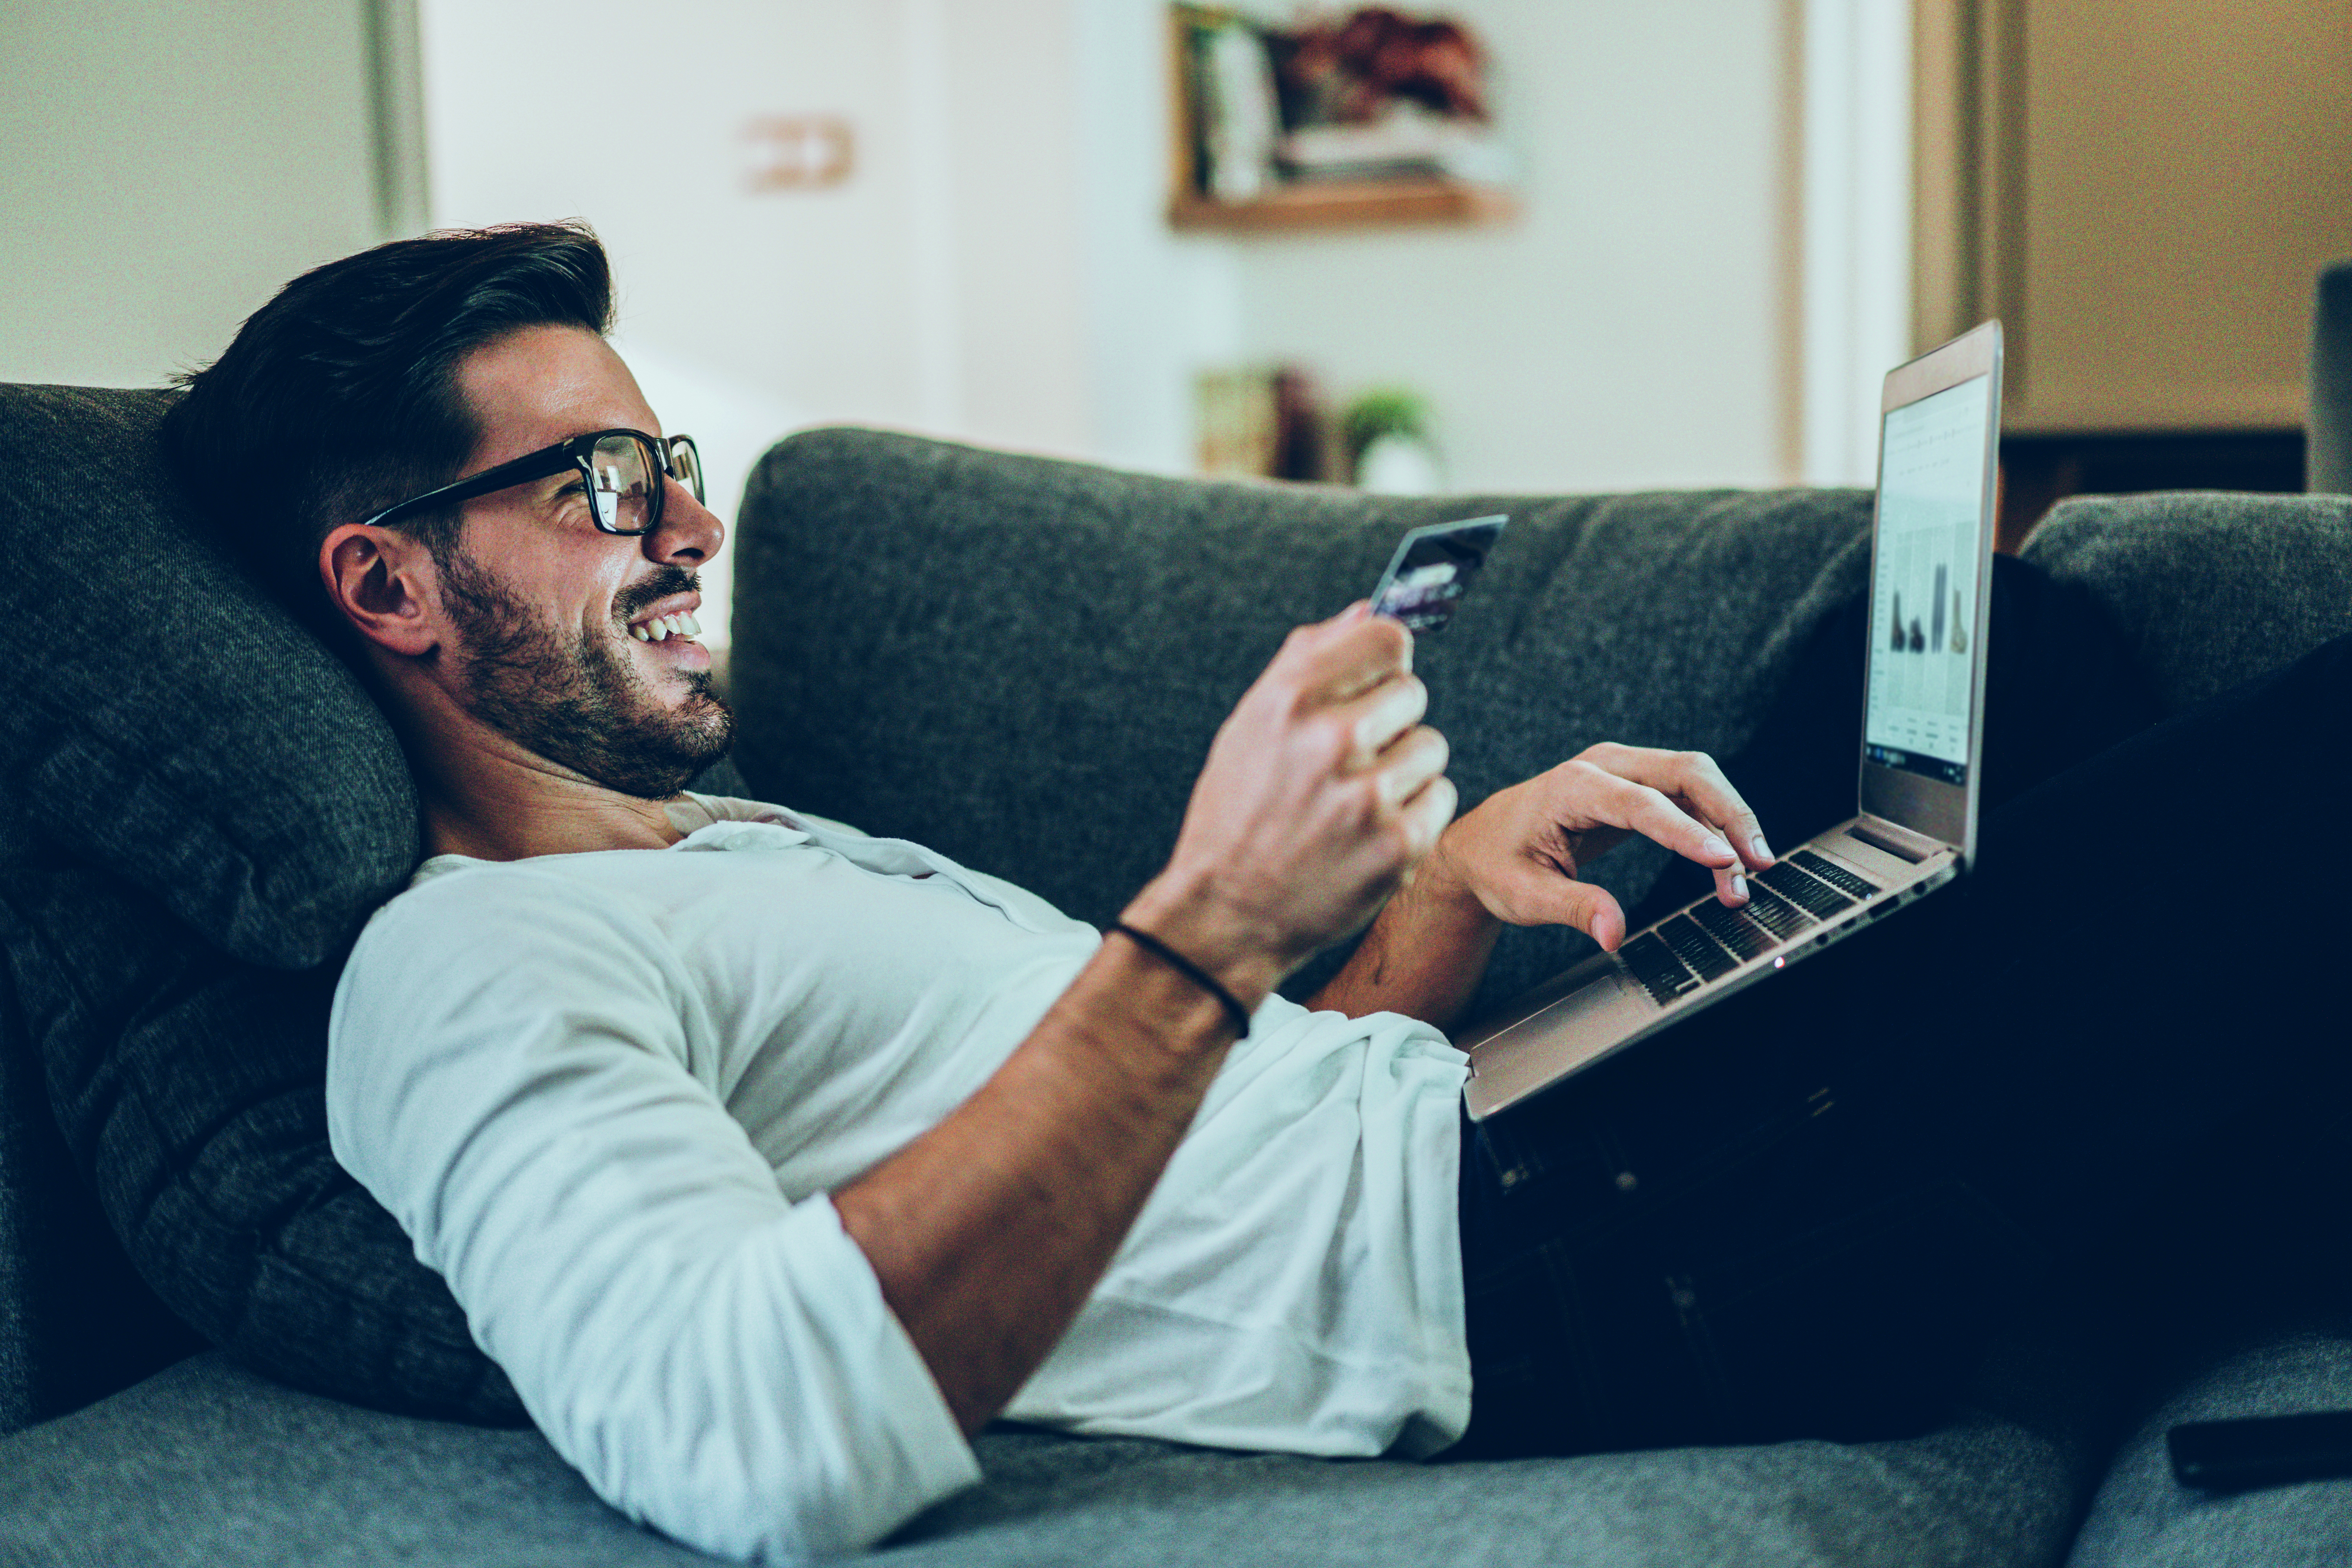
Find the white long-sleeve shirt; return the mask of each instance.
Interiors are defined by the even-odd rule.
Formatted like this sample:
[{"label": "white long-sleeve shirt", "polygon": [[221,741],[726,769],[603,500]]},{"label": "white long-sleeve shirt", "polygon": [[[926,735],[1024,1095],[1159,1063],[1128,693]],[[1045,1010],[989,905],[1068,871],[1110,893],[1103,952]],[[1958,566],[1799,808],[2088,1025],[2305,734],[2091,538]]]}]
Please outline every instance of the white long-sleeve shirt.
[{"label": "white long-sleeve shirt", "polygon": [[[992,1074],[1073,979],[1101,939],[1034,896],[920,848],[772,807],[694,795],[671,809],[685,839],[666,851],[608,851],[496,863],[438,856],[368,924],[343,973],[331,1016],[327,1103],[337,1157],[399,1219],[553,1446],[614,1506],[701,1550],[771,1562],[864,1546],[978,1476],[971,1449],[827,1196],[933,1125]],[[1273,998],[1261,1007],[1089,1302],[1006,1414],[1073,1430],[1330,1456],[1433,1452],[1461,1434],[1470,1404],[1454,1196],[1462,1057],[1431,1026],[1389,1014],[1355,1021]]]}]

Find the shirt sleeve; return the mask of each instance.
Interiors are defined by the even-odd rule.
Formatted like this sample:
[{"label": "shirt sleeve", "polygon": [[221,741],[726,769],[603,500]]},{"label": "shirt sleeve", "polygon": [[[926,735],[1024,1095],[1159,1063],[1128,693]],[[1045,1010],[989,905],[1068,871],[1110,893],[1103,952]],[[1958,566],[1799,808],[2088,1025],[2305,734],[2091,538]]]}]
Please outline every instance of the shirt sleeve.
[{"label": "shirt sleeve", "polygon": [[339,988],[332,1016],[328,1080],[330,1131],[337,1158],[401,1221],[424,1262],[444,1274],[483,1349],[505,1369],[540,1429],[605,1500],[701,1551],[772,1563],[862,1548],[980,1475],[969,1446],[866,1260],[824,1195],[788,1204],[748,1136],[688,1066],[686,1024],[709,1004],[692,994],[653,923],[541,872],[446,875],[394,900],[363,932]]}]

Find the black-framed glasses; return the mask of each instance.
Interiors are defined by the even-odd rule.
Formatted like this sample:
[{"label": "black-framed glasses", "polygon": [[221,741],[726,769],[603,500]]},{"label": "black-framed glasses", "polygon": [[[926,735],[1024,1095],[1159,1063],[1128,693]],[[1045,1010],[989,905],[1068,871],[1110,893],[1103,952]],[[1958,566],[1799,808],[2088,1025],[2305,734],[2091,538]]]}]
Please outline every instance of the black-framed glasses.
[{"label": "black-framed glasses", "polygon": [[581,473],[596,529],[610,534],[632,536],[648,533],[660,525],[667,476],[688,487],[698,504],[705,500],[703,473],[695,442],[686,435],[658,437],[624,427],[574,437],[398,503],[366,520],[367,526],[393,526],[415,515],[572,469]]}]

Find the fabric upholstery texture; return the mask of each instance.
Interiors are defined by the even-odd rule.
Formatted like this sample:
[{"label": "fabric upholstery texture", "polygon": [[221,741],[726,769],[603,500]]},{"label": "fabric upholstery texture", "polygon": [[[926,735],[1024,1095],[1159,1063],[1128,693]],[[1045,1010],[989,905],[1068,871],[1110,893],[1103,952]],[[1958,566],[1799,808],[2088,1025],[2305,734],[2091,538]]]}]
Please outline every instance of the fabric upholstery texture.
[{"label": "fabric upholstery texture", "polygon": [[2021,553],[2060,579],[2086,585],[2123,629],[2166,710],[2177,711],[2287,663],[2352,628],[2352,497],[2183,492],[2143,496],[2076,498],[2061,503],[2034,531]]},{"label": "fabric upholstery texture", "polygon": [[42,1415],[36,1346],[42,1337],[38,1300],[47,1261],[35,1237],[42,1206],[38,1200],[55,1173],[39,1171],[33,1143],[46,1125],[34,1064],[3,974],[0,974],[0,1433],[16,1430]]},{"label": "fabric upholstery texture", "polygon": [[2069,1568],[2200,1568],[2204,1565],[2263,1564],[2264,1568],[2318,1568],[2352,1562],[2352,1479],[2327,1479],[2235,1492],[2189,1489],[2174,1482],[2165,1440],[2168,1427],[2184,1422],[2352,1409],[2352,1321],[2335,1315],[2238,1331],[2214,1342],[2208,1354],[2144,1413],[2113,1459],[2068,1562]]},{"label": "fabric upholstery texture", "polygon": [[9,867],[0,886],[0,935],[15,973],[21,1014],[45,1061],[50,1102],[84,1178],[141,1274],[174,1311],[215,1342],[299,1385],[394,1408],[512,1422],[521,1414],[504,1376],[477,1349],[441,1278],[417,1262],[399,1226],[335,1162],[328,1142],[323,1095],[327,1010],[337,972],[331,964],[295,973],[245,964],[210,948],[119,878],[57,858]]},{"label": "fabric upholstery texture", "polygon": [[0,1433],[72,1409],[142,1378],[201,1346],[197,1335],[169,1313],[138,1279],[49,1115],[37,1054],[26,1038],[6,968],[0,964]]},{"label": "fabric upholstery texture", "polygon": [[[783,803],[929,844],[979,869],[1014,878],[1079,918],[1102,925],[1162,866],[1213,731],[1294,625],[1328,616],[1370,592],[1403,528],[1484,512],[1508,511],[1512,520],[1453,624],[1416,648],[1465,808],[1601,739],[1735,752],[1811,630],[1864,580],[1870,495],[1845,490],[1402,500],[1326,488],[1176,480],[862,430],[824,430],[780,443],[752,475],[738,523],[731,682],[743,726],[738,759],[756,791]],[[1591,950],[1572,931],[1507,931],[1478,1005],[1523,990]],[[1664,853],[1629,845],[1592,873],[1629,905],[1663,865]],[[1344,959],[1342,949],[1307,967],[1284,988],[1304,995]]]},{"label": "fabric upholstery texture", "polygon": [[279,1376],[365,1402],[488,1419],[520,1418],[504,1377],[476,1350],[440,1279],[418,1264],[396,1225],[334,1164],[323,1131],[324,1006],[341,954],[368,911],[404,881],[418,858],[415,795],[390,729],[346,668],[251,584],[162,464],[153,437],[168,393],[0,386],[0,432],[19,461],[19,482],[0,491],[0,529],[19,564],[6,589],[12,618],[58,627],[38,647],[45,667],[0,702],[0,947],[6,958],[0,1091],[0,1422],[13,1424],[80,1405],[194,1347],[177,1318]]},{"label": "fabric upholstery texture", "polygon": [[0,786],[50,841],[156,895],[172,913],[235,957],[277,968],[310,968],[336,953],[375,904],[403,882],[418,859],[415,797],[392,731],[348,671],[242,573],[163,465],[153,434],[171,394],[66,387],[0,386],[0,439],[17,459],[12,483],[0,489],[0,528],[14,558],[0,601],[8,622],[52,628],[37,647],[42,668],[16,679],[0,710]]},{"label": "fabric upholstery texture", "polygon": [[[2056,1563],[2094,1468],[2084,1411],[2063,1373],[2021,1361],[1988,1377],[1968,1414],[1924,1439],[1849,1447],[1808,1443],[1455,1466],[1228,1455],[1139,1441],[1091,1441],[1003,1429],[979,1438],[984,1484],[916,1520],[887,1545],[890,1561],[947,1568],[1082,1562],[1098,1568],[1275,1563],[1289,1565],[1654,1564],[1727,1562],[1791,1568],[1954,1568]],[[709,1561],[631,1525],[597,1500],[536,1433],[492,1431],[356,1410],[264,1382],[218,1355],[202,1355],[77,1415],[0,1440],[0,1566],[327,1568],[400,1563],[416,1568],[516,1568],[557,1563],[617,1568]]]}]

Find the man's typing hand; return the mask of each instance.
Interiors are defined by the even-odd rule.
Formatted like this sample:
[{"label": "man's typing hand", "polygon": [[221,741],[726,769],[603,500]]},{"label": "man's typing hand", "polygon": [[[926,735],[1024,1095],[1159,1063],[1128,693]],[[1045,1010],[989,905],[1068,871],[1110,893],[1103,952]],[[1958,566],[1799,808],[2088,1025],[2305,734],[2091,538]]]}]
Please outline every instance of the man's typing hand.
[{"label": "man's typing hand", "polygon": [[1748,900],[1745,875],[1773,863],[1757,819],[1708,754],[1602,743],[1531,780],[1496,793],[1446,830],[1431,862],[1431,871],[1506,923],[1571,925],[1612,952],[1625,936],[1625,912],[1607,890],[1580,879],[1581,868],[1636,832],[1714,872],[1719,900],[1733,907]]},{"label": "man's typing hand", "polygon": [[1361,926],[1435,846],[1454,810],[1457,794],[1444,773],[1449,752],[1443,736],[1421,723],[1428,693],[1411,671],[1412,635],[1360,603],[1330,620],[1295,630],[1220,730],[1194,789],[1170,866],[1134,902],[1124,916],[1205,965],[1246,1000],[1261,995],[1318,949]]},{"label": "man's typing hand", "polygon": [[1724,903],[1746,902],[1745,874],[1772,863],[1755,817],[1709,756],[1601,743],[1536,778],[1496,793],[1447,828],[1412,884],[1390,902],[1347,965],[1313,1002],[1357,1016],[1391,1010],[1450,1027],[1475,994],[1503,923],[1572,925],[1613,952],[1625,935],[1625,914],[1607,890],[1580,879],[1583,867],[1633,833],[1641,834],[1713,870]]}]

